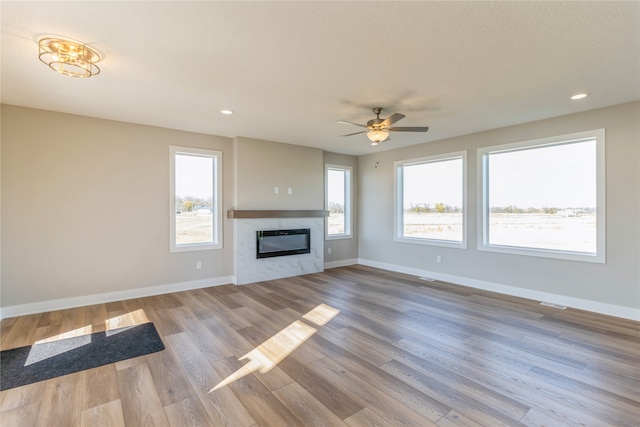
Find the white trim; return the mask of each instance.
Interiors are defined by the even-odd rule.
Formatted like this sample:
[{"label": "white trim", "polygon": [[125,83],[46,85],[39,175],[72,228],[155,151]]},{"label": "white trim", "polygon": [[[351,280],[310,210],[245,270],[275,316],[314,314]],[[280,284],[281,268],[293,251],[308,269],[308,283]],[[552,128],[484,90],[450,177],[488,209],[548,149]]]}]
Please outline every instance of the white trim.
[{"label": "white trim", "polygon": [[[394,241],[404,243],[467,249],[467,232],[468,228],[467,201],[467,151],[458,151],[431,156],[394,161],[394,202],[395,206],[394,211]],[[462,241],[447,240],[419,237],[406,237],[403,235],[404,231],[404,227],[402,219],[404,216],[404,201],[400,199],[400,188],[404,186],[404,174],[401,172],[405,166],[409,166],[418,164],[433,163],[462,159]]]},{"label": "white trim", "polygon": [[[366,259],[359,258],[331,262],[323,264],[326,269],[358,264],[421,277],[427,277],[457,285],[465,286],[538,301],[545,301],[574,308],[636,321],[640,321],[640,309],[627,307],[521,288],[459,276],[408,267]],[[163,294],[237,283],[236,276],[224,276],[213,278],[148,287],[77,297],[10,306],[0,308],[0,319],[33,314],[123,300],[159,295]]]},{"label": "white trim", "polygon": [[352,228],[353,220],[353,169],[351,166],[347,166],[334,164],[325,164],[325,210],[329,210],[328,191],[328,174],[329,170],[343,171],[345,180],[344,187],[344,204],[343,208],[344,212],[344,233],[330,235],[328,223],[329,221],[329,216],[325,217],[325,240],[348,239],[353,238]]},{"label": "white trim", "polygon": [[386,263],[365,259],[358,259],[358,263],[363,265],[421,277],[428,277],[454,284],[528,299],[536,301],[544,301],[562,305],[573,308],[632,320],[636,321],[640,321],[640,309],[605,303],[528,289],[464,277]]},{"label": "white trim", "polygon": [[216,286],[235,283],[235,278],[231,276],[223,276],[205,279],[147,287],[138,288],[127,290],[53,300],[4,307],[0,308],[0,319],[46,312],[56,310],[60,310],[91,305],[145,297]]},{"label": "white trim", "polygon": [[341,260],[329,262],[324,263],[324,269],[328,269],[353,265],[357,265],[358,263],[358,259],[348,259],[344,260]]},{"label": "white trim", "polygon": [[[176,146],[170,146],[170,163],[169,167],[170,177],[169,189],[170,197],[169,203],[170,229],[169,235],[170,239],[169,253],[222,249],[223,247],[222,224],[222,152],[217,150],[202,149]],[[213,224],[213,242],[209,243],[182,244],[177,245],[175,239],[176,234],[175,177],[175,158],[177,154],[205,157],[213,160],[212,180],[213,200],[212,202],[213,206],[212,218]]]},{"label": "white trim", "polygon": [[[476,150],[477,154],[477,250],[502,253],[597,263],[606,263],[606,212],[605,153],[606,133],[604,128],[593,130],[532,140],[480,148]],[[514,246],[489,244],[489,208],[487,200],[488,196],[488,171],[487,154],[505,152],[573,143],[592,138],[596,139],[596,253],[588,253]]]}]

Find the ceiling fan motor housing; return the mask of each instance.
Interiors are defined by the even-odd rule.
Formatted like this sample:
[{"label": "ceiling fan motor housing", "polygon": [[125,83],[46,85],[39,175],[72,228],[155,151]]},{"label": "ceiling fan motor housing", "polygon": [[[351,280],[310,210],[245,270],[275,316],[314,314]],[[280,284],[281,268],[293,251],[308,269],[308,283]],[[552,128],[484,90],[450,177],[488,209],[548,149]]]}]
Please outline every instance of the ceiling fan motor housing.
[{"label": "ceiling fan motor housing", "polygon": [[381,125],[384,120],[384,119],[377,118],[375,119],[369,120],[367,123],[367,127],[371,129],[382,128],[383,126]]}]

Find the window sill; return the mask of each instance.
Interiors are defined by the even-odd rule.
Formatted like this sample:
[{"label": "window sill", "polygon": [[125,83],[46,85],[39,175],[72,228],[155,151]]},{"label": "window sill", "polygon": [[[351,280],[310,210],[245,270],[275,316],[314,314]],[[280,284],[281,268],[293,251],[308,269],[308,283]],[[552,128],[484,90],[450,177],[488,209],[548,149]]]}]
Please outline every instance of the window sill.
[{"label": "window sill", "polygon": [[421,245],[434,246],[454,248],[461,249],[467,249],[467,245],[465,241],[461,242],[450,241],[444,240],[431,239],[421,238],[414,238],[400,237],[396,236],[393,240],[399,243],[417,244]]}]

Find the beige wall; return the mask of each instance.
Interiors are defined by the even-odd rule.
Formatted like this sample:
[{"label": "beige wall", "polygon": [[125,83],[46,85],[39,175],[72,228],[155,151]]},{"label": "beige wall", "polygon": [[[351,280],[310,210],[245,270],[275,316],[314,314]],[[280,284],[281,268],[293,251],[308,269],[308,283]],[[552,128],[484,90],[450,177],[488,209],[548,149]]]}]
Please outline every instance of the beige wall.
[{"label": "beige wall", "polygon": [[[354,156],[339,154],[338,153],[324,152],[324,164],[327,164],[352,167],[352,198],[353,202],[352,237],[345,239],[331,239],[325,241],[325,263],[330,265],[333,263],[339,265],[341,261],[354,262],[358,257],[358,167],[357,169],[358,158]],[[326,250],[331,247],[331,254]]]},{"label": "beige wall", "polygon": [[[169,146],[174,145],[221,150],[223,154],[223,203],[225,211],[230,207],[233,187],[232,160],[233,148],[232,139],[3,105],[2,110],[2,307],[8,306],[223,277],[232,275],[231,220],[224,219],[224,249],[212,251],[169,253]],[[195,270],[196,261],[202,261],[202,270]]]},{"label": "beige wall", "polygon": [[[322,150],[306,147],[274,142],[241,137],[236,137],[234,141],[235,157],[235,171],[237,184],[234,205],[234,209],[281,210],[316,210],[324,208],[323,154]],[[277,187],[280,189],[278,194],[273,190]],[[288,194],[288,188],[292,188],[292,194]]]},{"label": "beige wall", "polygon": [[[352,259],[482,281],[624,307],[640,309],[640,102],[628,104],[354,158],[311,148],[245,138],[225,138],[3,105],[1,143],[1,307],[227,277],[233,275],[232,221],[224,217],[224,246],[223,250],[169,254],[169,180],[169,144],[222,150],[223,154],[223,209],[324,209],[324,163],[354,165],[355,239],[324,242],[333,246],[332,256],[325,255],[326,263]],[[476,148],[606,127],[607,137],[607,264],[595,264],[476,251]],[[393,161],[463,150],[468,151],[468,250],[394,243],[393,239]],[[436,264],[435,255],[442,255],[443,264]],[[195,270],[195,261],[202,261],[202,270]]]},{"label": "beige wall", "polygon": [[[640,256],[640,102],[627,104],[434,142],[360,157],[359,161],[360,209],[359,258],[363,260],[441,274],[459,278],[466,282],[480,281],[538,292],[634,309],[640,309],[640,271],[638,267]],[[477,185],[476,148],[591,130],[606,128],[606,219],[607,263],[599,264],[477,251]],[[468,250],[401,243],[393,241],[394,179],[393,161],[401,160],[467,150],[468,227]],[[436,255],[442,256],[442,264],[436,264]]]}]

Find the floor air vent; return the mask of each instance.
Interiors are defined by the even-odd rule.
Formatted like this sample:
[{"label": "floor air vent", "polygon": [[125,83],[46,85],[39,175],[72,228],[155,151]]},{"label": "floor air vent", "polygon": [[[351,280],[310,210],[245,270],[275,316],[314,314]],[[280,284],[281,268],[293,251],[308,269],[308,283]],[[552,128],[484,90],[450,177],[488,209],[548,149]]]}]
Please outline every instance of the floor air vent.
[{"label": "floor air vent", "polygon": [[540,306],[541,305],[548,307],[564,310],[568,307],[562,305],[548,302],[540,302]]}]

